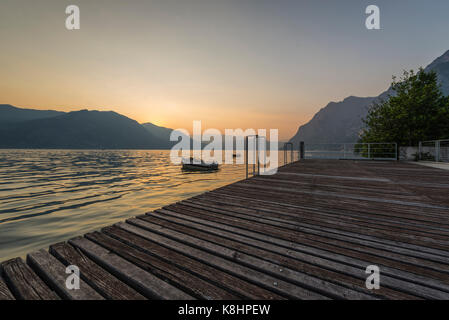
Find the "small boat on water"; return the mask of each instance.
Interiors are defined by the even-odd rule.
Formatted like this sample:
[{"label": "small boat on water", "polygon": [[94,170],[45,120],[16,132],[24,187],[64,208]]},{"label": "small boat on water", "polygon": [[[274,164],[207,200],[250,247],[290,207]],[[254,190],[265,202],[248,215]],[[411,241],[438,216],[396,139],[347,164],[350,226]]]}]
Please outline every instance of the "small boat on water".
[{"label": "small boat on water", "polygon": [[184,159],[182,163],[182,170],[189,171],[215,171],[219,169],[219,165],[216,163],[207,163],[202,160],[196,160],[196,162],[194,158],[189,158],[191,159]]}]

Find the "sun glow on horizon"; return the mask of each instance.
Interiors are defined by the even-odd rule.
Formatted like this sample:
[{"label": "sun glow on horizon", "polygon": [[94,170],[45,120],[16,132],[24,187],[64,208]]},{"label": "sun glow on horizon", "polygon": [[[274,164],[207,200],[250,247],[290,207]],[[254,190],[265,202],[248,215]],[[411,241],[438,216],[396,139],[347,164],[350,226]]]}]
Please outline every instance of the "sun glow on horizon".
[{"label": "sun glow on horizon", "polygon": [[[446,16],[449,4],[446,0],[435,0],[431,7],[424,2],[410,5],[410,15],[404,20],[402,7],[407,1],[378,0],[377,4],[389,15],[382,15],[383,32],[367,31],[364,22],[366,5],[357,1],[333,2],[287,1],[284,6],[271,1],[244,2],[196,0],[174,1],[105,1],[76,0],[81,12],[81,29],[68,31],[64,26],[66,2],[46,0],[36,6],[30,6],[27,0],[2,1],[0,8],[0,38],[3,44],[0,56],[2,75],[0,79],[1,102],[24,108],[67,111],[86,109],[107,111],[112,110],[141,123],[150,122],[162,127],[191,129],[193,120],[202,120],[205,128],[216,128],[222,131],[226,128],[278,128],[280,139],[288,139],[318,111],[332,101],[340,101],[349,96],[376,96],[388,88],[392,74],[400,74],[403,69],[414,69],[429,62],[449,47],[447,32],[449,21]],[[433,24],[414,23],[431,19]],[[410,42],[410,29],[414,38]]]}]

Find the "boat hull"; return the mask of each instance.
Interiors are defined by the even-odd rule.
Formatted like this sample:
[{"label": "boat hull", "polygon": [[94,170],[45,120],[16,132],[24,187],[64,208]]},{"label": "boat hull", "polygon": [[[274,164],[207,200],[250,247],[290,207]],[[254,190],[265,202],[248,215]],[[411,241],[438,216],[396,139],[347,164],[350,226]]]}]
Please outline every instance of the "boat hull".
[{"label": "boat hull", "polygon": [[182,170],[189,171],[215,171],[219,169],[218,165],[216,164],[207,165],[201,164],[183,164],[182,166]]}]

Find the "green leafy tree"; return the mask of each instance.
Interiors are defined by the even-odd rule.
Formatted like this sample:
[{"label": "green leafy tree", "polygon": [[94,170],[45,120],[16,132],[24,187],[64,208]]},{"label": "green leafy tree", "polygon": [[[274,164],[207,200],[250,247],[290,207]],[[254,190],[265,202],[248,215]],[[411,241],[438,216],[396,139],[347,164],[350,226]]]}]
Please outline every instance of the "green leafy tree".
[{"label": "green leafy tree", "polygon": [[392,89],[395,93],[384,100],[374,103],[370,108],[366,117],[363,121],[365,126],[360,138],[360,142],[396,142],[400,145],[409,146],[417,145],[419,141],[441,139],[449,138],[449,97],[445,97],[442,92],[438,83],[436,72],[425,72],[421,67],[416,74],[413,70],[409,71],[404,71],[403,75],[398,81],[393,77]]}]

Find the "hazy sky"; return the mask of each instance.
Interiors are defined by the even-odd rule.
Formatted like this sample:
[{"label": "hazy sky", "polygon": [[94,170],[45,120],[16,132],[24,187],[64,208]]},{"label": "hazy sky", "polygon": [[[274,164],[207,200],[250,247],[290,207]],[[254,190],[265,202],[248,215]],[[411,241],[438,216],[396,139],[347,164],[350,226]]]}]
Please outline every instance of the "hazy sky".
[{"label": "hazy sky", "polygon": [[[251,0],[163,0],[159,1],[141,0],[0,0],[0,102],[23,107],[69,111],[83,109],[114,110],[140,122],[150,122],[168,127],[190,129],[194,120],[203,120],[203,127],[226,128],[279,128],[281,138],[292,137],[299,125],[307,121],[330,101],[339,101],[349,95],[375,96],[387,88],[393,74],[399,74],[402,70],[426,65],[449,49],[449,0],[340,0],[277,1]],[[81,12],[81,30],[69,31],[65,28],[65,7],[71,4],[79,5]],[[365,8],[371,4],[379,5],[381,12],[381,30],[366,30],[365,25]]]}]

